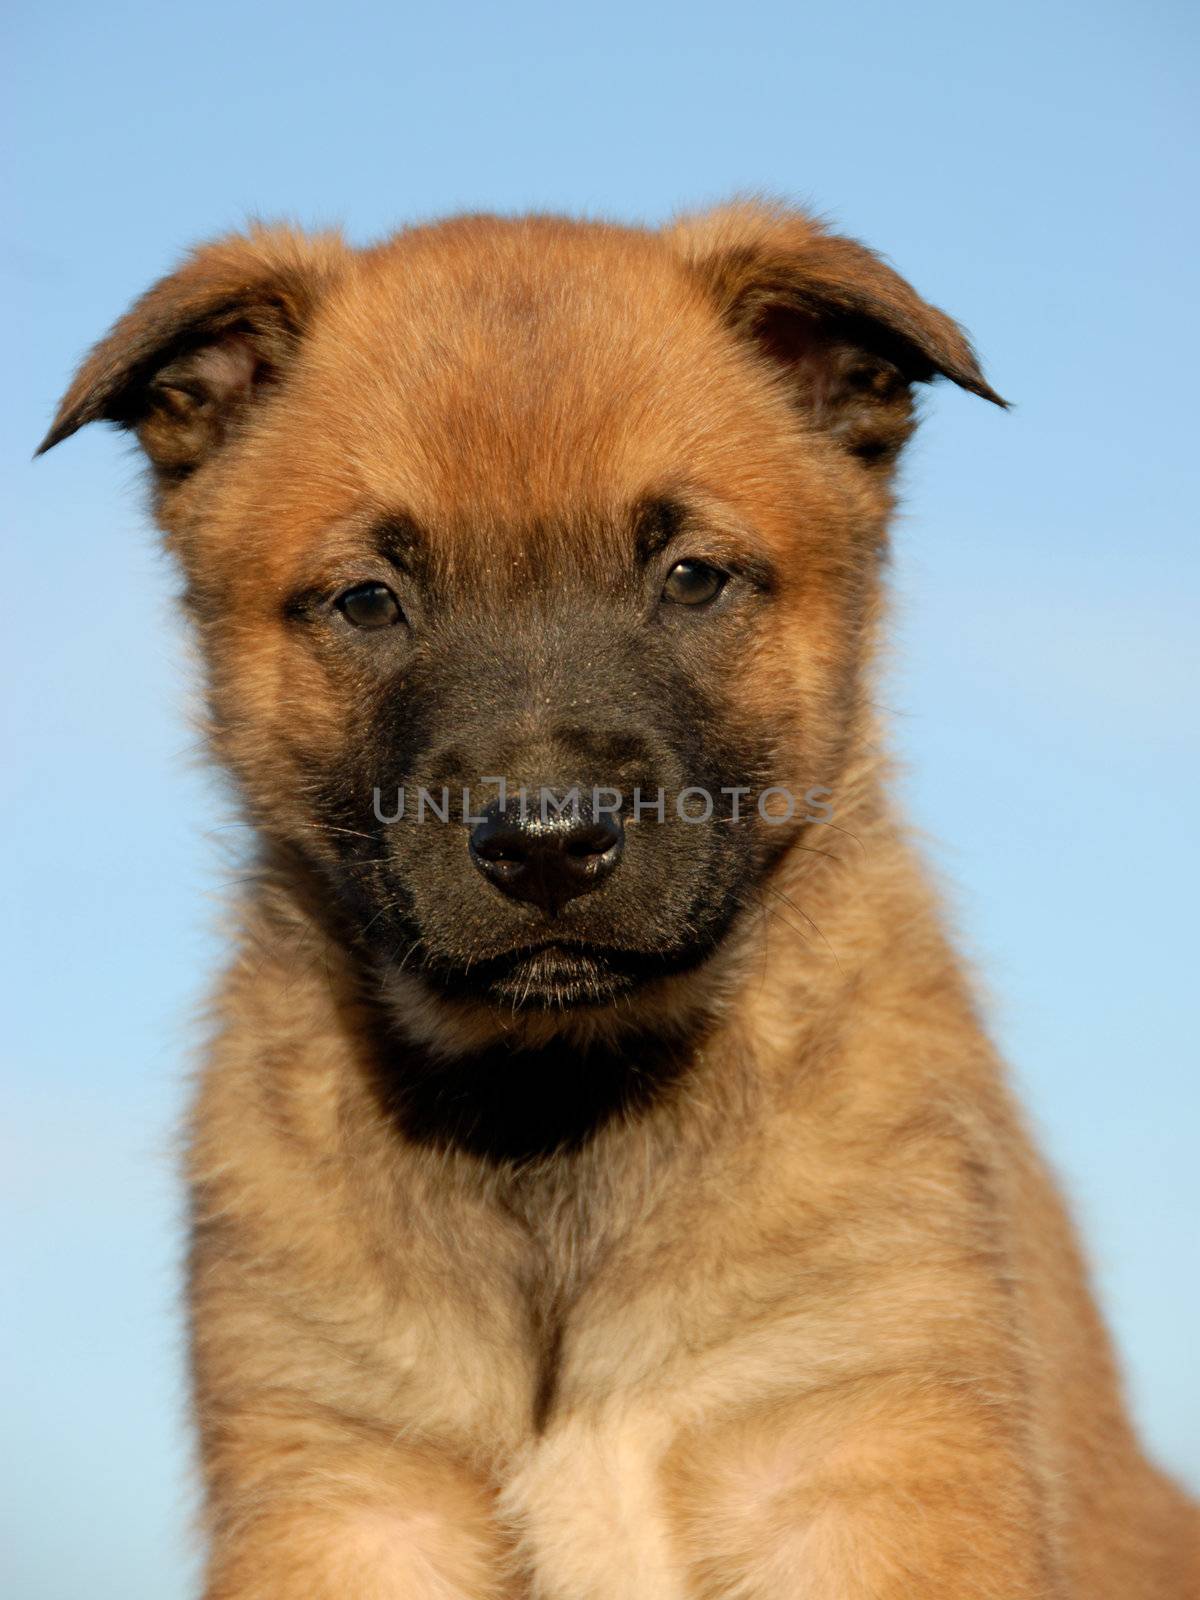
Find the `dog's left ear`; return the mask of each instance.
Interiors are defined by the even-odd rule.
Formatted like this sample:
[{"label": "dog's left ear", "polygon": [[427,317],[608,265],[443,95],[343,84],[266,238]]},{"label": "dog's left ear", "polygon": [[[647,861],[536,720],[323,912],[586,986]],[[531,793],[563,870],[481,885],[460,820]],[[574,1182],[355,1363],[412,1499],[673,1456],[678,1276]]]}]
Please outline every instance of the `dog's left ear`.
[{"label": "dog's left ear", "polygon": [[889,467],[915,425],[910,385],[943,376],[1002,407],[1007,403],[988,385],[965,333],[946,314],[927,303],[881,258],[855,241],[834,235],[801,212],[749,203],[678,220],[665,235],[695,273],[729,327],[752,346],[787,383],[793,400],[811,422],[866,465]]},{"label": "dog's left ear", "polygon": [[62,401],[53,424],[37,453],[42,454],[90,422],[104,420],[135,430],[163,488],[204,464],[251,413],[255,404],[286,375],[318,302],[346,260],[347,250],[336,235],[308,236],[287,228],[256,227],[244,235],[232,235],[196,249],[179,269],[152,286],[88,355]]}]

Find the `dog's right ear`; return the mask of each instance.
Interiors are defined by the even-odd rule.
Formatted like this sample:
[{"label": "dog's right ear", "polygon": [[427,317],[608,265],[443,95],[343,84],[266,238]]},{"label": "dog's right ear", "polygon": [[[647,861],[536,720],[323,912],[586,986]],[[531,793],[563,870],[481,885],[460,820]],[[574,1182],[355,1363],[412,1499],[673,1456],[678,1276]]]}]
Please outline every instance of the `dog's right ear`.
[{"label": "dog's right ear", "polygon": [[278,382],[295,352],[318,302],[346,262],[348,251],[337,235],[307,236],[287,228],[255,228],[245,235],[232,235],[193,251],[182,267],[152,287],[89,354],[64,397],[51,428],[36,453],[44,453],[89,422],[104,420],[135,431],[161,480],[185,478],[215,452],[267,386]]}]

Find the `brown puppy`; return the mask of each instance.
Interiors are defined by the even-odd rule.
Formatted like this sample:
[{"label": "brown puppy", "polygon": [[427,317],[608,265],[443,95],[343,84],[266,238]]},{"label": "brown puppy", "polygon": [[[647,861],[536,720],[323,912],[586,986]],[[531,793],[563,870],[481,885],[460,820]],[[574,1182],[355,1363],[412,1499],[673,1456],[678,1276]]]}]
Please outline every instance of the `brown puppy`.
[{"label": "brown puppy", "polygon": [[719,1600],[1183,1600],[1200,1592],[1193,1510],[1138,1453],[1063,1208],[1019,1121],[918,863],[892,811],[870,694],[894,460],[913,424],[911,385],[941,376],[994,401],[963,335],[871,253],[795,213],[744,205],[651,232],[543,219],[462,218],[356,252],[337,239],[267,229],[207,246],[142,299],[82,367],[45,446],[100,418],[137,429],[207,662],[212,738],[260,838],[257,879],[239,911],[239,947],[219,992],[191,1143],[193,1352],[211,1531],[208,1600]]}]

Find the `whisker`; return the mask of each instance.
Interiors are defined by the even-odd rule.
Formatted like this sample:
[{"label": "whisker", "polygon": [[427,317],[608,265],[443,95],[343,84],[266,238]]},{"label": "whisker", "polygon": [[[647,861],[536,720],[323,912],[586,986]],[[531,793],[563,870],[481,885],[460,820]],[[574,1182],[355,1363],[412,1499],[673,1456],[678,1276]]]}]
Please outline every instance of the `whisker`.
[{"label": "whisker", "polygon": [[841,972],[841,965],[835,951],[827,938],[816,922],[805,911],[774,885],[765,883],[762,887],[781,900],[805,920],[819,937]]}]

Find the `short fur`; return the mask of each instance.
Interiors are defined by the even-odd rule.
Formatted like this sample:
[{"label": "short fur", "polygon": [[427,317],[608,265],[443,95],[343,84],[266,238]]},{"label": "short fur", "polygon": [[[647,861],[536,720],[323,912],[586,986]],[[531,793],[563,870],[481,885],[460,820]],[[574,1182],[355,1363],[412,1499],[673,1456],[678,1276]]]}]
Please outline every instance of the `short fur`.
[{"label": "short fur", "polygon": [[[261,841],[190,1127],[192,1359],[207,1498],[209,1600],[1186,1600],[1200,1592],[1195,1511],[1139,1453],[1065,1211],[1015,1109],[927,881],[894,810],[870,694],[895,459],[913,424],[912,385],[941,376],[994,401],[964,335],[873,254],[794,211],[744,203],[654,232],[549,219],[457,218],[365,249],[272,227],[205,246],[135,306],[82,366],[45,444],[99,418],[137,429],[207,663],[212,739]],[[616,876],[551,922],[483,881],[468,862],[463,823],[383,831],[371,821],[371,785],[495,775],[554,781],[585,774],[829,790],[834,824],[719,815],[700,829],[642,821]],[[347,631],[330,597],[380,573],[398,589],[407,620],[377,640]],[[704,615],[658,605],[663,561],[700,557],[733,575]]]}]

